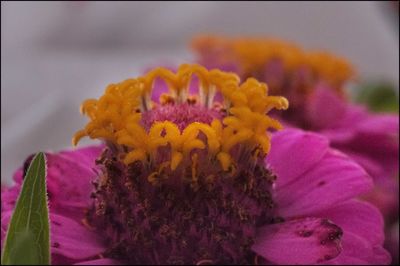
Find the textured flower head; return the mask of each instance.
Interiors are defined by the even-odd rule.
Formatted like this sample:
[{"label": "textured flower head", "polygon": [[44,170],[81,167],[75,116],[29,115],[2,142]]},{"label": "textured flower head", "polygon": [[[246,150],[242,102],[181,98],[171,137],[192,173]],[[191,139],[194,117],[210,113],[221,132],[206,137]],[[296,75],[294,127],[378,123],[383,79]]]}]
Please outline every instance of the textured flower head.
[{"label": "textured flower head", "polygon": [[271,94],[287,94],[287,90],[295,90],[301,93],[307,93],[315,83],[322,81],[329,84],[335,90],[342,93],[342,85],[355,77],[355,72],[351,65],[344,59],[322,51],[306,51],[293,43],[277,39],[248,37],[238,38],[234,38],[210,36],[198,36],[192,40],[192,48],[199,54],[202,63],[208,66],[215,67],[226,66],[235,69],[241,77],[256,77],[267,82],[271,89]]},{"label": "textured flower head", "polygon": [[[280,123],[265,114],[273,108],[288,109],[288,102],[284,97],[268,96],[268,86],[251,78],[240,85],[237,75],[216,70],[209,71],[198,65],[181,65],[176,73],[163,68],[154,69],[141,77],[110,85],[99,100],[89,99],[82,104],[82,112],[90,117],[90,121],[84,129],[76,133],[73,141],[75,145],[82,136],[104,139],[109,148],[98,161],[104,166],[103,174],[97,182],[94,197],[96,201],[95,207],[88,216],[88,223],[98,228],[104,228],[113,243],[111,254],[121,254],[134,262],[199,263],[203,262],[224,263],[247,263],[251,256],[251,247],[254,242],[257,225],[272,222],[275,218],[273,211],[273,202],[270,190],[275,177],[264,165],[264,159],[270,148],[270,136],[267,130],[281,128]],[[153,85],[157,79],[163,79],[170,91],[161,95],[158,103],[151,102]],[[190,89],[193,76],[197,76],[198,94],[190,95]],[[214,101],[217,92],[222,96],[222,102]],[[140,254],[136,253],[140,246],[142,250]],[[157,256],[152,252],[156,246]]]}]

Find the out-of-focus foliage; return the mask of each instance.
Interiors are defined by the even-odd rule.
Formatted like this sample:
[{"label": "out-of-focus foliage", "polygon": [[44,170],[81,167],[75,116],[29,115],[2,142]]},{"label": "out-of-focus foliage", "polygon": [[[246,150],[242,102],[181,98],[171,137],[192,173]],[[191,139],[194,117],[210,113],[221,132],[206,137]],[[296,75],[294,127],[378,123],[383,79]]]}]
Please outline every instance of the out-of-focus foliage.
[{"label": "out-of-focus foliage", "polygon": [[399,97],[394,86],[386,82],[368,82],[360,85],[356,90],[357,92],[355,97],[355,101],[363,104],[367,105],[370,110],[376,112],[399,112]]}]

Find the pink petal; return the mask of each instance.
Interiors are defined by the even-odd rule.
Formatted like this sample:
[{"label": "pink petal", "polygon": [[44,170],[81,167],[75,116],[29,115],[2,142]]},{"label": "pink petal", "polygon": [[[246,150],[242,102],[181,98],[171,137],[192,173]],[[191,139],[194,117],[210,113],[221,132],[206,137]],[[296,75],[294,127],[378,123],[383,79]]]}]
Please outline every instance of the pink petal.
[{"label": "pink petal", "polygon": [[92,191],[92,186],[90,182],[96,176],[96,172],[93,170],[94,164],[85,166],[82,166],[78,161],[66,158],[58,154],[47,154],[47,173],[48,189],[51,197],[54,196],[54,200],[58,201],[81,202],[83,204],[87,201],[91,191]]},{"label": "pink petal", "polygon": [[1,197],[1,210],[2,212],[6,211],[13,210],[18,196],[21,188],[21,185],[17,184],[12,187],[6,188],[7,187],[2,188]]},{"label": "pink petal", "polygon": [[397,113],[397,115],[391,114],[369,114],[367,119],[363,119],[357,127],[359,131],[377,134],[391,134],[396,135],[396,133],[399,134],[399,117]]},{"label": "pink petal", "polygon": [[[285,217],[291,217],[301,215],[305,215],[326,209],[340,202],[347,200],[370,190],[373,186],[372,180],[360,166],[352,161],[346,155],[334,150],[329,150],[320,162],[308,171],[300,176],[290,184],[282,187],[277,185],[275,193],[275,201],[277,204],[279,214]],[[288,163],[286,167],[289,168],[292,166]],[[281,177],[278,173],[278,179]]]},{"label": "pink petal", "polygon": [[343,143],[347,143],[355,138],[356,134],[357,133],[353,131],[348,127],[344,128],[325,129],[318,132],[329,139],[331,143],[339,144]]},{"label": "pink petal", "polygon": [[[367,149],[363,149],[362,147],[356,148],[350,143],[347,145],[341,145],[337,147],[354,160],[364,168],[371,176],[374,180],[375,185],[384,189],[397,195],[396,190],[393,185],[395,183],[396,179],[399,169],[399,160],[398,153],[394,152],[389,149],[382,147],[382,149],[374,152]],[[362,146],[366,146],[369,144],[365,144]]]},{"label": "pink petal", "polygon": [[391,155],[396,156],[397,160],[399,157],[399,147],[398,149],[399,141],[399,135],[398,131],[396,132],[385,131],[384,128],[379,128],[379,124],[375,126],[381,131],[379,132],[359,130],[358,128],[352,130],[355,132],[354,138],[349,141],[345,143],[338,143],[334,142],[335,145],[342,146],[358,151],[362,151],[372,156],[376,153],[384,155]]},{"label": "pink petal", "polygon": [[366,154],[360,153],[355,152],[351,150],[342,149],[341,151],[343,152],[350,157],[366,170],[372,177],[384,176],[385,175],[385,171],[381,165],[375,160]]},{"label": "pink petal", "polygon": [[312,217],[293,220],[278,224],[268,225],[259,229],[255,244],[253,245],[252,250],[267,260],[275,264],[312,264],[325,261],[337,257],[341,251],[340,241],[342,230],[337,226],[326,219],[316,218]]},{"label": "pink petal", "polygon": [[104,145],[100,145],[96,146],[89,146],[84,148],[69,150],[65,150],[60,152],[59,155],[61,155],[66,158],[70,159],[84,166],[92,168],[94,165],[95,160],[99,157],[101,153],[104,148]]},{"label": "pink petal", "polygon": [[350,232],[364,238],[372,244],[377,244],[382,245],[384,240],[384,231],[383,233],[384,223],[382,215],[376,207],[366,202],[355,200],[351,200],[336,205],[333,207],[316,213],[317,216],[327,218],[332,221],[343,229],[344,233]]},{"label": "pink petal", "polygon": [[99,234],[86,228],[72,219],[54,214],[50,215],[51,226],[51,248],[52,253],[60,255],[70,259],[79,260],[90,258],[98,255],[105,251],[104,241]]},{"label": "pink petal", "polygon": [[352,104],[348,102],[344,102],[346,105],[346,110],[343,116],[339,119],[337,120],[335,125],[332,126],[332,128],[340,128],[344,129],[355,128],[355,125],[361,121],[362,121],[368,117],[368,110],[364,107],[366,106]]},{"label": "pink petal", "polygon": [[73,217],[79,221],[84,213],[85,210],[90,203],[90,195],[93,189],[91,182],[97,175],[95,163],[95,159],[100,155],[101,147],[96,146],[70,151],[66,151],[55,154],[47,153],[47,180],[48,192],[50,204],[50,208],[53,213],[58,213],[66,216]]},{"label": "pink petal", "polygon": [[379,245],[373,245],[369,242],[363,238],[351,232],[344,232],[342,240],[342,250],[341,254],[334,259],[325,263],[325,264],[344,265],[388,265],[391,260],[389,253]]},{"label": "pink petal", "polygon": [[[332,263],[343,264],[353,264],[359,261],[357,264],[386,264],[390,261],[390,257],[387,251],[383,249],[384,233],[384,222],[382,216],[376,207],[368,203],[356,200],[351,200],[337,205],[316,214],[321,217],[325,217],[332,221],[343,229],[344,235],[343,239],[342,239],[343,251]],[[368,257],[363,253],[368,252]]]},{"label": "pink petal", "polygon": [[[368,157],[373,161],[377,162],[382,168],[381,172],[385,172],[383,178],[391,177],[398,172],[399,168],[398,164],[399,156],[399,119],[398,115],[388,114],[374,114],[369,112],[363,107],[356,105],[347,104],[345,113],[333,127],[327,127],[319,132],[329,138],[332,146],[341,150],[347,153],[359,154],[361,156]],[[374,178],[379,178],[382,174],[372,174]]]},{"label": "pink petal", "polygon": [[102,258],[102,259],[93,260],[80,262],[78,263],[73,264],[75,265],[123,265],[122,263],[116,260],[106,258]]},{"label": "pink petal", "polygon": [[342,119],[346,112],[346,102],[337,95],[332,89],[325,86],[321,84],[315,88],[314,92],[311,96],[308,101],[306,112],[307,118],[309,123],[311,123],[313,128],[319,129],[326,128],[332,128],[336,123]]},{"label": "pink petal", "polygon": [[273,134],[271,144],[271,149],[267,157],[266,162],[278,177],[276,185],[278,187],[282,187],[289,184],[294,181],[296,181],[298,177],[304,173],[310,168],[319,162],[326,152],[329,144],[327,139],[314,133],[291,129],[287,129]]}]

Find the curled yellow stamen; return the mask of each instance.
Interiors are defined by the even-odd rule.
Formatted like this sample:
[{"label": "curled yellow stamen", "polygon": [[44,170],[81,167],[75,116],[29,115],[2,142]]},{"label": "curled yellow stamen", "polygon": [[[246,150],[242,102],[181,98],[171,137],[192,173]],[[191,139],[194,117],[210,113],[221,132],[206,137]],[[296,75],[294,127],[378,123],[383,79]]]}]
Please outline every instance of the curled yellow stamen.
[{"label": "curled yellow stamen", "polygon": [[[280,123],[265,114],[271,109],[288,109],[288,103],[285,98],[276,96],[268,96],[268,86],[253,79],[249,79],[242,84],[235,74],[214,70],[209,71],[200,65],[181,65],[176,73],[164,68],[157,68],[136,79],[129,79],[117,84],[112,84],[107,87],[103,96],[98,99],[90,99],[83,102],[81,109],[82,113],[88,116],[90,120],[86,127],[75,134],[73,138],[74,146],[84,136],[103,139],[121,146],[120,155],[126,165],[138,161],[144,164],[155,164],[160,148],[170,150],[170,157],[162,165],[162,169],[169,165],[171,171],[177,170],[180,164],[185,161],[192,161],[192,180],[196,181],[196,171],[200,158],[199,153],[208,154],[209,162],[218,162],[224,171],[232,171],[235,167],[234,158],[231,153],[234,147],[241,145],[252,150],[257,147],[267,154],[270,147],[270,140],[266,130],[270,128],[281,129]],[[142,124],[142,113],[152,108],[153,104],[148,102],[156,79],[163,79],[168,86],[170,92],[161,96],[165,104],[169,101],[175,103],[186,102],[189,97],[188,88],[195,75],[199,81],[200,103],[209,108],[213,102],[215,93],[218,92],[223,96],[227,114],[222,120],[214,119],[211,124],[196,122],[190,123],[182,130],[174,123],[170,121],[156,121],[147,131]],[[155,182],[161,170],[148,175],[149,182]]]}]

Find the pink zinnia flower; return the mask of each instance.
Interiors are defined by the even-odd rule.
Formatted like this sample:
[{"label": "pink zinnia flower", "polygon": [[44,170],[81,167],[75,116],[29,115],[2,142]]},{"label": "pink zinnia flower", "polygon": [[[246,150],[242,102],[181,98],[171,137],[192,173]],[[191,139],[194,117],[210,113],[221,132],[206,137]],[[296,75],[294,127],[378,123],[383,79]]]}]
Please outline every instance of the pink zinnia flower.
[{"label": "pink zinnia flower", "polygon": [[[142,77],[110,85],[99,100],[86,100],[81,109],[91,120],[84,130],[77,132],[74,143],[84,136],[103,139],[106,145],[48,154],[48,174],[47,179],[50,208],[52,255],[54,264],[133,264],[239,264],[388,264],[391,258],[383,248],[383,220],[378,210],[370,204],[353,199],[372,189],[372,181],[363,169],[343,154],[330,148],[327,138],[312,133],[291,129],[268,135],[267,128],[280,128],[279,122],[265,115],[271,108],[286,109],[288,103],[283,97],[267,96],[267,86],[251,78],[241,85],[236,76],[215,70],[209,71],[195,65],[182,65],[176,74],[164,69],[156,69]],[[16,185],[2,192],[2,240],[22,182],[24,169],[19,169],[15,176]],[[160,104],[150,101],[153,81],[159,78],[165,80],[172,92],[161,96]],[[201,84],[198,97],[188,96],[187,90],[192,74],[198,75]],[[223,95],[224,102],[218,103],[213,100],[215,90]]]},{"label": "pink zinnia flower", "polygon": [[377,206],[384,215],[387,224],[398,223],[398,205],[399,185],[398,181],[399,167],[399,114],[375,114],[368,111],[364,107],[352,104],[346,100],[343,87],[349,80],[354,79],[355,72],[346,60],[324,52],[314,51],[305,51],[292,43],[278,40],[258,38],[228,38],[208,36],[200,36],[193,40],[192,46],[199,55],[199,59],[202,64],[212,68],[219,68],[236,72],[243,78],[253,76],[269,85],[271,94],[282,95],[289,99],[291,106],[287,112],[277,114],[287,126],[292,126],[314,131],[324,135],[330,140],[331,146],[345,153],[361,165],[374,179],[375,187],[373,191],[364,198]]}]

